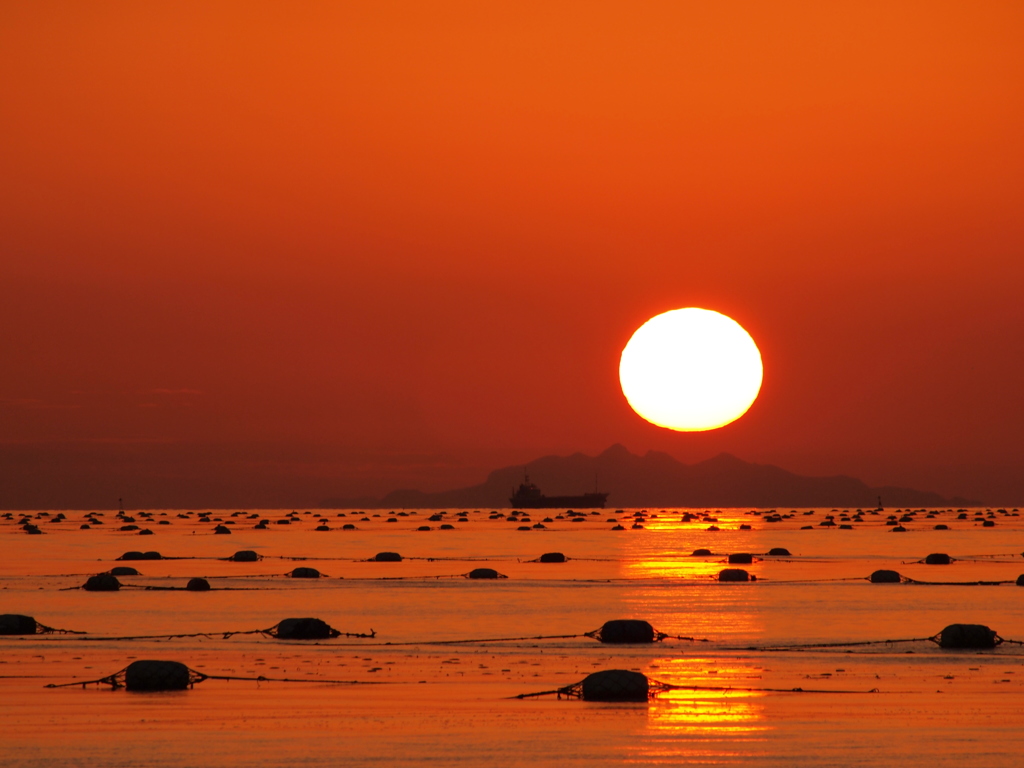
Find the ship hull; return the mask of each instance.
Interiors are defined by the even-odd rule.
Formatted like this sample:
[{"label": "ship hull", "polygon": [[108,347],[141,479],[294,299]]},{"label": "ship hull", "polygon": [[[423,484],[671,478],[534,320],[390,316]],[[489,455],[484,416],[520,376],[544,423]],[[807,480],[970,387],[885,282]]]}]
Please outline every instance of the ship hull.
[{"label": "ship hull", "polygon": [[589,509],[604,508],[608,494],[604,493],[589,493],[578,496],[553,496],[549,497],[543,496],[532,498],[511,497],[510,501],[513,507],[534,509],[539,508],[558,508],[569,509],[582,508]]}]

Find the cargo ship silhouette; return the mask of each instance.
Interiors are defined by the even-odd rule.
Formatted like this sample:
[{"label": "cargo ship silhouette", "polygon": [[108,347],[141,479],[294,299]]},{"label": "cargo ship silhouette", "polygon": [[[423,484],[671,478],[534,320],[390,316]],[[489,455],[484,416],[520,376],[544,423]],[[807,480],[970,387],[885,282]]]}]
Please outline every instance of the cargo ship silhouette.
[{"label": "cargo ship silhouette", "polygon": [[608,493],[600,492],[593,492],[575,496],[545,496],[536,484],[530,482],[528,475],[523,482],[513,493],[509,500],[513,507],[526,508],[604,508]]}]

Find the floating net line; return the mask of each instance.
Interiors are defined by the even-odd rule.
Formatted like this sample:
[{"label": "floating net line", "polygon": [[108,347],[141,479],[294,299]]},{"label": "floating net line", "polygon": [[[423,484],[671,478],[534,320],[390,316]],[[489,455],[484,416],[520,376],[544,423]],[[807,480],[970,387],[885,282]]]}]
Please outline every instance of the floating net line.
[{"label": "floating net line", "polygon": [[[234,636],[255,635],[281,640],[332,639],[339,637],[371,639],[376,638],[376,631],[371,629],[369,633],[342,632],[317,619],[284,619],[271,627],[263,629],[210,632],[181,633],[154,635],[113,636],[91,636],[83,639],[91,641],[105,641],[164,640],[191,638],[220,639],[229,639]],[[83,632],[75,634],[89,634]]]},{"label": "floating net line", "polygon": [[207,674],[190,668],[182,664],[177,664],[166,672],[157,668],[156,673],[150,673],[149,685],[141,687],[130,680],[130,665],[110,675],[98,679],[60,683],[50,683],[43,687],[51,689],[78,686],[85,687],[91,685],[109,685],[113,690],[121,689],[150,691],[183,690],[208,680],[267,682],[332,684],[337,685],[382,685],[393,684],[388,681],[365,681],[316,678],[274,678],[263,676],[243,676]]},{"label": "floating net line", "polygon": [[[535,583],[545,581],[576,584],[662,583],[671,585],[690,586],[709,584],[737,584],[773,586],[785,585],[872,581],[870,576],[797,579],[778,579],[750,573],[748,579],[736,580],[722,580],[717,573],[694,576],[645,576],[579,579],[566,578],[544,579],[529,578],[525,580]],[[508,579],[508,575],[478,576],[471,571],[466,573],[429,575],[332,577],[321,572],[317,577],[302,577],[289,574],[227,574],[203,576],[208,580],[245,579],[263,579],[271,582],[283,578],[301,582],[345,581],[349,583],[372,582],[431,582],[466,579],[477,580]],[[922,580],[899,574],[898,583],[933,586],[988,586],[1021,585],[1017,579],[959,581],[940,581]],[[120,583],[118,589],[132,589],[148,591],[191,591],[187,587]],[[211,591],[272,591],[303,588],[279,585],[251,587],[232,586],[218,587]],[[84,590],[84,584],[57,588],[57,591]],[[149,578],[174,579],[182,577],[146,577]],[[80,576],[80,574],[70,574],[66,576]]]},{"label": "floating net line", "polygon": [[[80,685],[84,688],[90,684],[103,685],[109,685],[112,689],[127,688],[128,666],[110,675],[92,680],[77,682],[47,684],[44,688],[60,688]],[[207,675],[180,664],[171,675],[161,675],[173,687],[164,690],[173,690],[179,686],[191,688],[196,683],[209,679]],[[179,671],[182,667],[184,671],[183,676]]]},{"label": "floating net line", "polygon": [[991,581],[971,581],[949,582],[923,581],[904,576],[904,582],[908,584],[936,586],[996,586],[1010,584],[1016,585],[1016,579]]},{"label": "floating net line", "polygon": [[88,633],[84,631],[50,627],[46,625],[42,624],[37,621],[36,624],[36,634],[49,634],[72,635],[83,635]]},{"label": "floating net line", "polygon": [[[615,620],[607,622],[600,628],[587,632],[571,634],[484,638],[383,642],[375,645],[394,647],[400,646],[483,644],[490,643],[591,638],[606,644],[650,644],[667,640],[708,643],[710,639],[671,634],[656,630],[648,622],[639,620]],[[369,644],[359,644],[365,646]]]},{"label": "floating net line", "polygon": [[[118,591],[122,589],[130,589],[146,591],[282,591],[301,589],[298,587],[285,587],[281,586],[271,587],[220,587],[203,590],[190,590],[186,587],[174,586],[146,585],[119,583],[117,590],[101,590],[105,591]],[[60,588],[56,591],[69,591],[80,590],[87,591],[83,584],[74,586]],[[260,576],[240,577],[228,576],[226,577],[203,577],[207,579],[224,578],[260,578]],[[166,577],[170,578],[181,578],[179,577]]]},{"label": "floating net line", "polygon": [[[198,591],[196,590],[191,590],[187,587],[173,586],[143,585],[122,584],[120,588],[129,588],[140,589],[146,591]],[[261,587],[219,587],[215,589],[207,589],[201,591],[269,591],[269,588]]]},{"label": "floating net line", "polygon": [[801,687],[785,688],[734,686],[679,685],[652,679],[646,679],[646,693],[643,686],[634,689],[629,686],[632,681],[627,679],[622,686],[617,686],[615,678],[602,680],[603,696],[595,697],[589,694],[587,688],[591,683],[588,678],[573,684],[549,690],[515,695],[509,698],[519,700],[553,695],[559,698],[604,701],[641,701],[653,698],[670,691],[731,692],[739,693],[756,692],[824,694],[871,694],[880,692],[878,688],[867,690],[819,689],[809,689]]},{"label": "floating net line", "polygon": [[1024,641],[1015,640],[1001,637],[998,633],[983,625],[954,624],[948,626],[935,635],[924,637],[876,640],[770,645],[751,646],[719,649],[726,650],[765,651],[792,651],[837,648],[844,648],[895,645],[931,642],[944,649],[963,650],[980,650],[993,649],[1003,644],[1024,645]]},{"label": "floating net line", "polygon": [[57,634],[66,635],[70,634],[77,635],[88,634],[82,631],[51,627],[38,621],[32,616],[17,614],[0,614],[0,636],[16,636]]},{"label": "floating net line", "polygon": [[710,642],[708,639],[677,635],[673,635],[656,629],[648,622],[641,620],[615,620],[604,623],[600,628],[587,632],[582,635],[606,644],[650,643],[659,642],[668,639],[674,639],[692,642]]},{"label": "floating net line", "polygon": [[[402,556],[401,560],[391,561],[378,561],[382,562],[420,561],[433,562],[518,562],[523,562],[520,558],[510,557],[473,557],[469,556],[463,557],[450,557],[440,556],[436,557],[418,556]],[[277,559],[295,561],[340,561],[357,563],[362,562],[377,562],[374,557],[368,558],[318,557],[275,555],[261,554],[258,559]],[[232,557],[216,559],[231,561]]]},{"label": "floating net line", "polygon": [[[977,581],[966,581],[946,582],[918,580],[901,574],[899,581],[906,584],[941,586],[994,586],[1010,584],[1017,584],[1016,579],[988,581],[981,580]],[[773,585],[794,584],[871,581],[871,577],[850,577],[815,579],[798,579],[794,580],[772,579],[759,576],[756,583],[769,586]],[[713,574],[710,578],[717,578]]]},{"label": "floating net line", "polygon": [[[304,561],[374,562],[374,558],[315,556],[302,556],[256,553],[254,560],[236,560],[235,554],[227,557],[203,556],[193,556],[125,557],[123,553],[114,561],[147,562],[166,560],[207,560],[227,562],[251,562],[268,559]],[[529,558],[521,556],[403,556],[401,560],[433,562],[505,562],[542,563],[541,557]],[[771,562],[847,562],[857,559],[845,557],[807,557],[777,556],[766,553],[751,553],[754,563],[769,558]],[[1015,562],[1024,557],[1024,553],[999,553],[995,554],[975,554],[949,558],[949,562]],[[728,557],[728,553],[712,552],[707,555],[668,553],[661,555],[661,559],[685,562],[699,559]],[[641,558],[613,558],[575,557],[565,556],[563,562],[577,561],[584,562],[642,562]],[[925,564],[925,558],[900,562],[903,564]]]}]

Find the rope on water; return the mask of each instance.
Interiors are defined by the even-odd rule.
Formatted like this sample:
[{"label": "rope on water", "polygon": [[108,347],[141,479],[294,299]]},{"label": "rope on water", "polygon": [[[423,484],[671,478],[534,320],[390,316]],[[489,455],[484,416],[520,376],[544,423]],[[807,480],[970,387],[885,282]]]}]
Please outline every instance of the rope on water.
[{"label": "rope on water", "polygon": [[179,633],[175,634],[112,637],[106,636],[92,636],[84,639],[101,641],[167,640],[189,638],[228,639],[237,635],[259,635],[276,639],[329,639],[340,637],[372,639],[376,637],[375,631],[371,629],[370,633],[362,633],[342,632],[333,628],[318,620],[298,619],[286,619],[271,627],[264,629],[218,632]]},{"label": "rope on water", "polygon": [[[517,558],[507,557],[428,557],[424,556],[414,557],[404,556],[402,560],[411,560],[431,562],[487,562],[491,561],[506,562],[516,562]],[[373,558],[323,557],[290,556],[282,555],[273,555],[261,554],[260,558],[296,561],[334,561],[357,562],[374,562]],[[230,560],[233,558],[217,558],[223,560]]]},{"label": "rope on water", "polygon": [[173,681],[168,685],[156,686],[141,687],[133,684],[129,677],[130,673],[129,669],[130,665],[110,675],[92,680],[61,683],[51,683],[43,686],[50,689],[77,686],[84,688],[89,685],[98,684],[108,685],[113,689],[125,688],[139,690],[180,690],[208,680],[267,682],[302,683],[311,683],[345,685],[381,685],[394,684],[389,681],[372,681],[342,680],[318,678],[313,679],[293,678],[272,678],[264,676],[243,676],[206,674],[181,665],[174,665],[185,670],[179,680]]},{"label": "rope on water", "polygon": [[673,635],[657,630],[648,621],[633,619],[620,619],[606,622],[598,629],[583,634],[606,644],[631,644],[660,642],[666,639],[675,639],[693,642],[710,642],[708,639],[677,635]]},{"label": "rope on water", "polygon": [[37,621],[36,624],[36,634],[71,634],[80,635],[89,634],[85,631],[81,631],[50,627]]},{"label": "rope on water", "polygon": [[386,642],[380,644],[386,646],[447,645],[474,644],[542,640],[591,638],[607,644],[640,644],[658,642],[669,639],[693,642],[710,642],[709,639],[678,635],[673,635],[655,630],[648,622],[639,620],[615,620],[604,623],[601,628],[587,632],[574,634],[489,638],[434,640],[410,642]]},{"label": "rope on water", "polygon": [[778,651],[841,647],[854,647],[878,645],[890,645],[923,642],[939,642],[939,634],[931,637],[859,641],[839,642],[804,644],[791,644],[743,647],[735,650],[760,651]]},{"label": "rope on water", "polygon": [[[191,591],[187,587],[171,586],[137,585],[122,584],[122,588],[129,587],[140,589],[147,591]],[[264,587],[223,587],[206,591],[269,591],[269,589]]]},{"label": "rope on water", "polygon": [[92,636],[86,639],[93,641],[109,641],[162,640],[180,639],[185,638],[228,639],[236,635],[266,635],[266,630],[248,630],[244,631],[212,632],[183,633],[159,635],[119,636],[114,637],[108,636]]},{"label": "rope on water", "polygon": [[509,557],[404,557],[404,560],[433,562],[438,561],[445,562],[449,561],[456,562],[515,562],[519,560]]},{"label": "rope on water", "polygon": [[432,640],[412,642],[384,642],[379,645],[388,646],[447,645],[506,642],[537,640],[560,639],[570,639],[579,638],[587,636],[586,634],[571,634],[569,635],[554,635],[518,637],[444,640]]},{"label": "rope on water", "polygon": [[397,682],[387,681],[370,681],[348,680],[320,679],[272,678],[261,676],[245,677],[247,676],[234,676],[206,675],[204,679],[233,681],[234,680],[241,681],[270,682],[305,683],[324,683],[344,685],[381,685],[398,684]]},{"label": "rope on water", "polygon": [[1009,584],[1016,584],[1016,580],[986,581],[943,582],[924,581],[918,580],[908,577],[903,577],[906,583],[910,584],[925,585],[954,586],[970,586],[974,585],[989,586],[995,586]]},{"label": "rope on water", "polygon": [[[781,584],[817,583],[836,582],[863,581],[866,577],[843,577],[816,579],[803,579],[789,580],[771,579],[763,576],[759,576],[756,583],[762,583],[774,585]],[[709,577],[717,580],[717,575],[713,574]]]},{"label": "rope on water", "polygon": [[946,627],[941,632],[929,637],[915,638],[804,644],[770,645],[766,646],[749,646],[740,650],[769,652],[774,651],[806,650],[830,648],[859,647],[878,645],[890,645],[931,642],[947,649],[993,649],[1004,643],[1024,646],[1024,642],[1001,637],[994,631],[983,625],[954,624]]},{"label": "rope on water", "polygon": [[[83,689],[88,685],[97,684],[109,685],[113,689],[128,687],[128,666],[114,673],[101,678],[84,681],[77,681],[66,683],[51,683],[44,686],[46,688],[60,688],[81,685]],[[202,673],[182,665],[176,665],[184,670],[180,678],[172,683],[174,688],[190,688],[196,683],[204,681],[208,676]]]},{"label": "rope on water", "polygon": [[[186,587],[170,586],[144,585],[121,583],[118,589],[135,589],[145,591],[191,591]],[[280,587],[221,587],[214,589],[205,591],[279,591],[298,588]],[[225,576],[219,577],[213,576],[205,578],[211,579],[222,578],[262,578],[257,575],[255,576]],[[83,585],[60,588],[56,591],[62,591],[85,590]]]},{"label": "rope on water", "polygon": [[640,682],[634,691],[625,687],[635,680],[626,680],[625,685],[617,690],[608,690],[609,687],[615,687],[615,680],[605,681],[598,680],[594,685],[599,685],[606,690],[594,691],[587,691],[591,681],[604,676],[623,675],[623,670],[612,670],[601,673],[597,673],[580,682],[550,690],[516,695],[507,698],[519,700],[551,695],[556,695],[559,700],[563,697],[601,701],[643,701],[655,697],[659,694],[674,690],[736,693],[759,692],[786,693],[839,694],[860,694],[879,693],[879,689],[862,690],[785,688],[726,686],[679,685],[646,678],[638,672],[629,676]]}]

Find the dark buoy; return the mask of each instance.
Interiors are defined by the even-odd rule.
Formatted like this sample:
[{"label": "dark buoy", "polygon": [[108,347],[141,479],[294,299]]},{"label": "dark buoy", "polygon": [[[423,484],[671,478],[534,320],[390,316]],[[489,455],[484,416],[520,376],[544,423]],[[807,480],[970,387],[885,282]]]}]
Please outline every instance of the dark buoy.
[{"label": "dark buoy", "polygon": [[218,524],[214,530],[214,534],[222,535],[231,534],[231,530],[229,527],[222,524]]},{"label": "dark buoy", "polygon": [[728,564],[751,564],[753,561],[753,556],[748,553],[733,553],[728,556]]},{"label": "dark buoy", "polygon": [[209,591],[211,587],[210,583],[204,578],[196,577],[190,579],[185,588],[190,591]]},{"label": "dark buoy", "polygon": [[792,555],[789,550],[781,547],[777,547],[769,550],[768,555],[770,556],[787,557]]},{"label": "dark buoy", "polygon": [[699,548],[693,551],[692,556],[698,557],[709,556],[713,553],[708,549]]},{"label": "dark buoy", "polygon": [[648,621],[627,619],[629,620],[612,620],[604,623],[601,628],[594,636],[602,643],[615,644],[654,643],[657,639],[656,632]]},{"label": "dark buoy", "polygon": [[952,559],[948,554],[942,553],[933,553],[926,556],[925,561],[924,559],[925,564],[936,565],[946,565],[951,563]]},{"label": "dark buoy", "polygon": [[954,624],[945,627],[939,635],[939,644],[941,648],[960,649],[987,649],[994,648],[997,644],[997,633],[985,625],[965,624]]},{"label": "dark buoy", "polygon": [[605,670],[590,674],[581,682],[581,698],[586,701],[611,702],[647,702],[649,695],[648,679],[642,673],[626,670]]},{"label": "dark buoy", "polygon": [[323,575],[317,569],[309,567],[297,567],[287,574],[289,576],[293,578],[319,578]]},{"label": "dark buoy", "polygon": [[110,569],[109,574],[115,576],[135,576],[140,575],[139,571],[136,568],[128,566],[118,566]]},{"label": "dark buoy", "polygon": [[1018,586],[1024,586],[1024,574],[1021,575],[1017,577],[1016,584]]},{"label": "dark buoy", "polygon": [[899,583],[902,581],[901,576],[897,571],[891,570],[881,569],[875,571],[870,575],[869,579],[871,583]]},{"label": "dark buoy", "polygon": [[129,551],[122,554],[117,560],[124,561],[128,561],[141,560],[145,559],[143,553],[138,551]]},{"label": "dark buoy", "polygon": [[287,618],[278,623],[273,636],[279,639],[291,639],[304,640],[327,639],[339,636],[340,632],[332,628],[325,622],[317,618]]},{"label": "dark buoy", "polygon": [[719,582],[745,582],[757,579],[752,577],[745,569],[722,569],[718,575]]},{"label": "dark buoy", "polygon": [[468,578],[473,579],[497,579],[502,577],[496,570],[488,568],[477,568],[469,572]]},{"label": "dark buoy", "polygon": [[191,682],[191,674],[187,666],[179,662],[172,661],[138,660],[130,664],[125,671],[125,688],[130,691],[165,691],[184,690],[188,688]]},{"label": "dark buoy", "polygon": [[544,563],[562,563],[566,562],[566,558],[564,554],[560,552],[551,552],[542,554],[539,559],[539,562]]},{"label": "dark buoy", "polygon": [[4,614],[0,616],[0,635],[25,635],[36,634],[37,624],[36,620],[32,617],[24,615],[12,614]]},{"label": "dark buoy", "polygon": [[116,577],[108,573],[104,573],[89,577],[82,588],[87,591],[116,591],[120,589],[121,585]]},{"label": "dark buoy", "polygon": [[228,560],[236,562],[253,562],[258,561],[259,557],[255,551],[249,550],[236,551]]},{"label": "dark buoy", "polygon": [[142,553],[141,559],[146,560],[159,560],[163,559],[161,553],[154,551],[148,551]]},{"label": "dark buoy", "polygon": [[379,552],[370,560],[376,562],[401,562],[403,559],[399,553],[393,552]]}]

